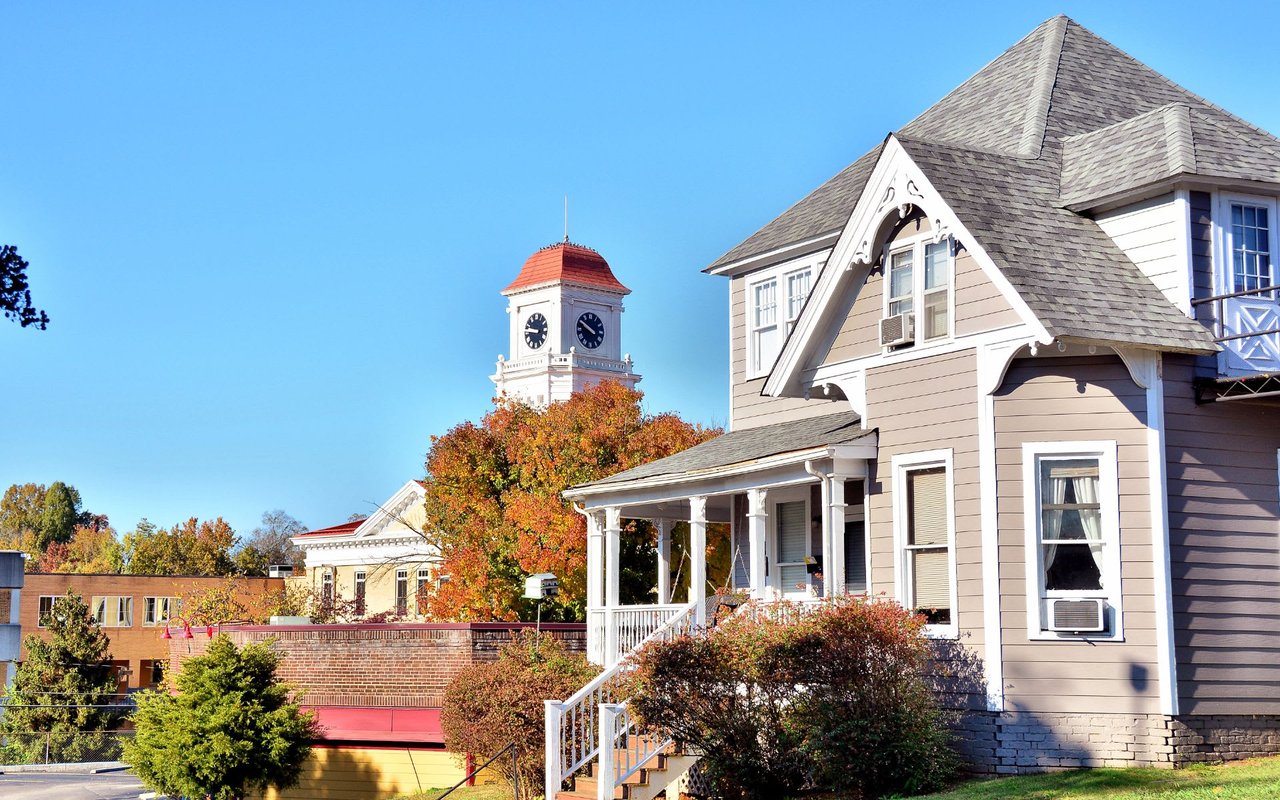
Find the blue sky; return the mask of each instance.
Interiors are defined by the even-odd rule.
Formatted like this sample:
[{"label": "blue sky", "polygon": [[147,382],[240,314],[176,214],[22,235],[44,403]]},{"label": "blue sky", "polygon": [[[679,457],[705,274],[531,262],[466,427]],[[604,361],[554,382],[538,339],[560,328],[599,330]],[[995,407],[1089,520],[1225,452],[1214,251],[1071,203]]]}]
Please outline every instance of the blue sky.
[{"label": "blue sky", "polygon": [[1052,3],[914,4],[911,25],[900,5],[839,3],[785,4],[423,3],[1,4],[0,238],[30,259],[34,298],[53,320],[43,334],[0,324],[3,371],[0,483],[68,481],[123,533],[143,515],[160,524],[220,515],[247,533],[266,509],[283,508],[313,528],[333,524],[384,499],[405,480],[421,476],[430,437],[489,409],[495,357],[508,349],[502,289],[531,252],[561,236],[562,196],[569,194],[571,238],[600,250],[632,291],[624,321],[624,348],[634,356],[650,408],[717,425],[728,419],[726,284],[698,271],[966,78],[1050,15],[1063,12],[1182,84],[1266,129],[1280,130],[1274,48],[1248,44],[1280,23],[1277,6],[1254,3],[1246,16],[1206,13],[1203,4]]}]

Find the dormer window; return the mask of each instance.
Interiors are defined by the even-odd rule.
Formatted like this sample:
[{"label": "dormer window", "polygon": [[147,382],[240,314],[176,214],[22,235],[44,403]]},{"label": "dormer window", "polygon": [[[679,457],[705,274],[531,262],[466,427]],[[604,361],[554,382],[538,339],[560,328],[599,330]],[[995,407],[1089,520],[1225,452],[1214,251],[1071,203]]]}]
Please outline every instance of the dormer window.
[{"label": "dormer window", "polygon": [[951,240],[932,241],[930,237],[924,237],[890,250],[887,255],[885,323],[882,327],[882,344],[889,347],[907,346],[948,337],[951,332],[951,292],[952,278]]},{"label": "dormer window", "polygon": [[792,262],[753,277],[747,285],[748,345],[746,372],[748,379],[762,377],[768,374],[779,354],[785,340],[797,320],[810,292],[818,265],[810,258],[800,263]]}]

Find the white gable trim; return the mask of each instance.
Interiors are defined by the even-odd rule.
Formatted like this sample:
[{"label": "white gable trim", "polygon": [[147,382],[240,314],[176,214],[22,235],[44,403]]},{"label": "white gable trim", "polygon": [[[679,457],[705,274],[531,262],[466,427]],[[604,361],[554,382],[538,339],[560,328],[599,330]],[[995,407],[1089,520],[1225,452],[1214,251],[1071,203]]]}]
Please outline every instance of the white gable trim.
[{"label": "white gable trim", "polygon": [[357,539],[374,537],[396,522],[401,520],[404,513],[415,503],[422,503],[425,498],[425,489],[415,480],[410,480],[353,531],[352,537]]},{"label": "white gable trim", "polygon": [[762,394],[774,397],[799,391],[801,374],[821,341],[842,286],[851,278],[857,281],[855,293],[860,290],[879,250],[875,237],[886,217],[892,213],[906,214],[913,205],[929,215],[936,236],[952,235],[960,240],[979,266],[1041,343],[1049,344],[1053,338],[980,244],[962,223],[897,140],[890,135],[860,198],[832,252],[831,256],[763,388]]}]

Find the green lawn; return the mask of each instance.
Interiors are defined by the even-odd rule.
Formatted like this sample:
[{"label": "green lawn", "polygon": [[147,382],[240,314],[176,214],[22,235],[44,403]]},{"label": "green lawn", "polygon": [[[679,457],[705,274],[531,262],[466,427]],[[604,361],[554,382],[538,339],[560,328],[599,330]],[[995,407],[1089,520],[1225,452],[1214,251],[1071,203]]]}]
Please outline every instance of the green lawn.
[{"label": "green lawn", "polygon": [[[512,800],[513,796],[512,789],[505,785],[461,787],[448,796],[448,800]],[[433,800],[443,794],[445,789],[441,788],[407,796],[402,800]]]},{"label": "green lawn", "polygon": [[933,800],[1045,800],[1099,798],[1110,800],[1273,800],[1280,797],[1280,756],[1217,766],[1192,766],[1177,770],[1138,768],[1119,769],[1101,768],[1031,776],[975,781],[948,792],[927,796]]}]

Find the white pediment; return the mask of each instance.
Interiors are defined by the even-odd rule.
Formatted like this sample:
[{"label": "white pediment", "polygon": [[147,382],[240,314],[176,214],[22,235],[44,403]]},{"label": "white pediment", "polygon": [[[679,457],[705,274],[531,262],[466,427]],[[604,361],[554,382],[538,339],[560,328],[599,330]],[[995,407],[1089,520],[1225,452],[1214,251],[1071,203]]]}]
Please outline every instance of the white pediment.
[{"label": "white pediment", "polygon": [[962,244],[1030,331],[1033,338],[1046,344],[1053,339],[978,241],[971,234],[898,141],[890,136],[813,290],[761,391],[766,396],[800,396],[808,387],[802,385],[802,373],[820,363],[840,324],[839,310],[847,305],[847,299],[856,297],[879,260],[881,251],[896,221],[918,210],[926,216],[937,240],[950,235]]}]

